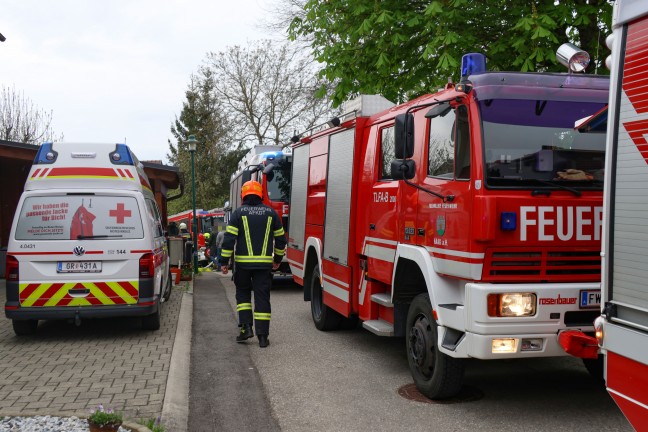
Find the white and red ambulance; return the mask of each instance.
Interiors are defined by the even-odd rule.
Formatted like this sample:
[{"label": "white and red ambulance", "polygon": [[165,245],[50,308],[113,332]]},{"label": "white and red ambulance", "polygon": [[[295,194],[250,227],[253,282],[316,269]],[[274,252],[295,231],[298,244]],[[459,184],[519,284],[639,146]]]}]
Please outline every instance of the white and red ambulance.
[{"label": "white and red ambulance", "polygon": [[46,143],[41,145],[30,172],[13,221],[7,252],[5,315],[12,320],[15,333],[21,335],[33,333],[42,319],[72,319],[78,324],[85,318],[125,316],[141,316],[143,328],[155,330],[160,327],[161,304],[170,294],[169,259],[161,217],[151,186],[140,162],[125,144],[98,144]]}]

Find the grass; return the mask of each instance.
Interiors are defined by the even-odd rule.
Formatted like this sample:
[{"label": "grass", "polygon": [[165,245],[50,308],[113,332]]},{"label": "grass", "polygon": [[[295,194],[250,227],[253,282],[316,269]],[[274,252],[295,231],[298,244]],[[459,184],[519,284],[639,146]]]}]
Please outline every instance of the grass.
[{"label": "grass", "polygon": [[141,419],[139,423],[145,426],[153,432],[165,432],[165,428],[161,423],[161,421],[159,417],[157,419],[153,418],[149,419]]}]

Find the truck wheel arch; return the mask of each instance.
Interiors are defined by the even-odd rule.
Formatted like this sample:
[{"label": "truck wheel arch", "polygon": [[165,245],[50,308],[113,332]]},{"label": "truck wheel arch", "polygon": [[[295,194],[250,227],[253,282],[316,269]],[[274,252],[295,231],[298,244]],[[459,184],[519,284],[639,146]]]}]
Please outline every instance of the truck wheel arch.
[{"label": "truck wheel arch", "polygon": [[[392,279],[392,303],[410,303],[417,294],[427,291],[433,309],[437,310],[439,304],[463,304],[463,290],[460,285],[466,282],[459,279],[440,276],[435,270],[434,259],[424,247],[399,244],[397,248]],[[438,320],[438,325],[444,325],[443,315],[439,313]]]},{"label": "truck wheel arch", "polygon": [[304,292],[304,301],[311,301],[311,292],[309,283],[313,269],[317,266],[319,270],[319,275],[323,274],[322,270],[321,251],[322,249],[320,240],[313,237],[307,239],[305,248],[304,273],[303,277],[304,285],[303,284]]}]

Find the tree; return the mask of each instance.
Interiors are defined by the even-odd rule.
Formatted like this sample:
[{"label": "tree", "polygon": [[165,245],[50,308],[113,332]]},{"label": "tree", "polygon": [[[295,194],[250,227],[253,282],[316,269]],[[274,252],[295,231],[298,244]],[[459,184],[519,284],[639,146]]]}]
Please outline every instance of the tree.
[{"label": "tree", "polygon": [[193,134],[198,142],[195,153],[196,207],[206,209],[222,207],[225,200],[229,199],[229,181],[231,173],[235,170],[238,160],[245,154],[240,145],[232,144],[229,126],[215,97],[214,88],[214,75],[207,69],[201,69],[198,74],[191,77],[182,111],[171,127],[171,132],[175,138],[176,145],[169,140],[169,153],[167,157],[172,165],[178,166],[185,177],[185,192],[183,196],[169,203],[169,213],[172,214],[192,208],[191,157],[186,141]]},{"label": "tree", "polygon": [[560,44],[570,41],[589,51],[593,59],[590,69],[598,68],[598,73],[608,73],[601,65],[608,53],[604,44],[605,36],[610,33],[612,2],[608,0],[529,0],[514,2],[507,0],[484,0],[477,2],[469,0],[385,0],[378,2],[371,0],[306,0],[303,12],[294,17],[288,30],[292,39],[309,41],[315,59],[323,65],[322,74],[329,86],[334,86],[332,99],[336,106],[356,94],[381,94],[397,103],[437,89],[451,77],[458,81],[461,55],[468,52],[482,52],[487,56],[489,70],[564,71],[564,67],[557,64],[555,51]]},{"label": "tree", "polygon": [[287,44],[278,45],[270,40],[265,40],[252,43],[247,47],[234,46],[220,53],[209,53],[203,69],[213,73],[215,83],[214,90],[215,98],[219,100],[236,141],[250,145],[275,144],[285,146],[296,132],[302,132],[324,121],[325,115],[330,112],[328,101],[322,98],[327,93],[327,87],[317,76],[317,71],[313,68],[311,59],[305,57],[296,49]]},{"label": "tree", "polygon": [[53,131],[51,124],[52,120],[52,111],[46,111],[38,108],[21,92],[16,91],[16,89],[2,86],[0,97],[0,139],[17,142],[32,144],[39,144],[43,142],[63,139],[63,134],[57,136]]}]

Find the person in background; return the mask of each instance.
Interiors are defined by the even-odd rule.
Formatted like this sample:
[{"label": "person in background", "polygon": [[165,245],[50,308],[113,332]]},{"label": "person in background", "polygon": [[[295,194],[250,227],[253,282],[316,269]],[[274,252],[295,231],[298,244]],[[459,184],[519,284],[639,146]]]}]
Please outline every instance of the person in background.
[{"label": "person in background", "polygon": [[[277,270],[285,253],[286,241],[284,230],[278,214],[270,207],[262,203],[262,185],[255,181],[244,182],[241,190],[242,206],[234,211],[225,232],[220,261],[223,274],[227,274],[229,260],[233,256],[236,267],[234,273],[234,280],[236,287],[236,297],[240,331],[235,341],[243,342],[254,336],[252,325],[253,317],[260,348],[268,347],[269,324],[271,316],[270,293],[272,282],[271,270]],[[254,313],[252,313],[252,291],[254,291]]]},{"label": "person in background", "polygon": [[217,266],[217,271],[221,271],[221,266],[220,261],[223,243],[225,234],[225,230],[222,230],[217,233],[213,242],[213,246],[214,252],[215,262]]}]

